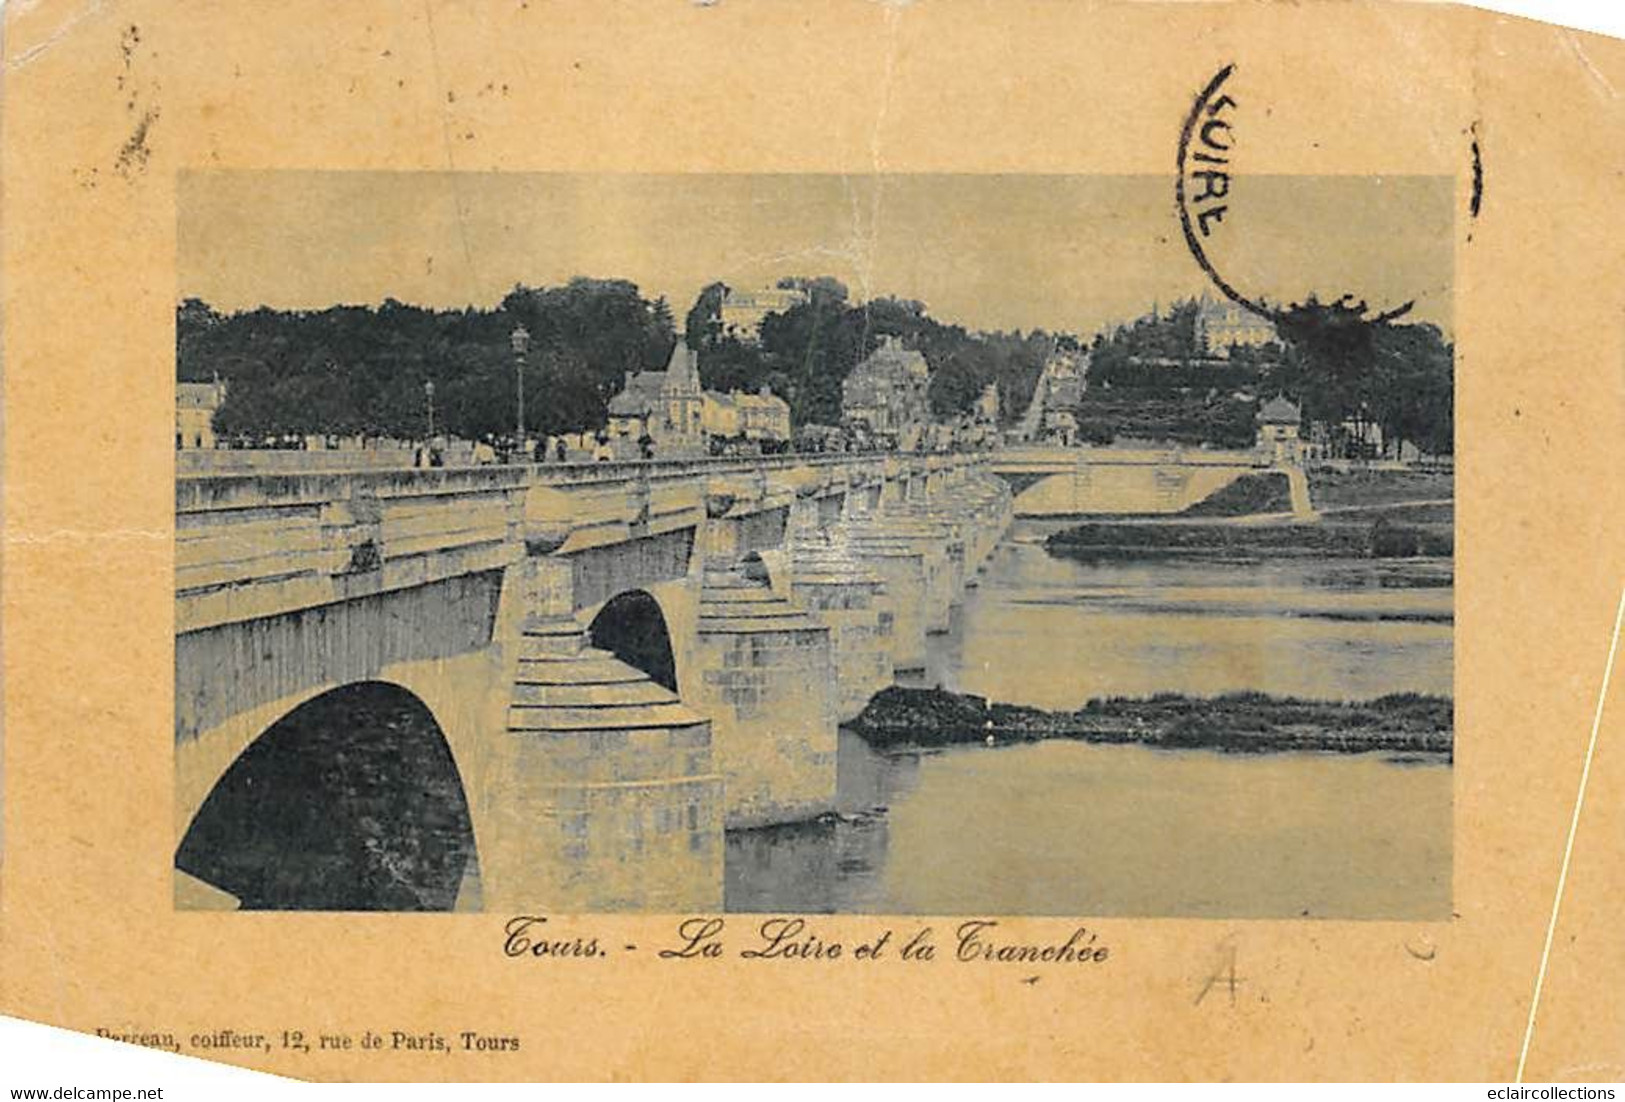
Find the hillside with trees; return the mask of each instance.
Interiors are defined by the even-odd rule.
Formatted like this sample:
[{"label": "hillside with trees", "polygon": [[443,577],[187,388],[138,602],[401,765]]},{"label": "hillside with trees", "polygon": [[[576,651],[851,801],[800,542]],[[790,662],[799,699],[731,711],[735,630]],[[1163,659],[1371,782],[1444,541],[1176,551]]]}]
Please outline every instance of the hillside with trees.
[{"label": "hillside with trees", "polygon": [[579,278],[555,287],[515,287],[495,309],[433,310],[389,300],[378,306],[341,305],[308,312],[259,308],[227,315],[192,297],[177,308],[177,370],[180,381],[226,380],[230,384],[215,426],[222,437],[327,434],[421,438],[427,433],[428,385],[432,383],[437,431],[469,438],[511,432],[514,424],[515,366],[508,335],[521,323],[532,335],[526,370],[526,425],[545,434],[595,429],[605,422],[607,405],[628,372],[662,368],[679,337],[698,350],[701,380],[708,389],[754,391],[766,384],[789,402],[795,424],[840,422],[841,381],[890,334],[923,351],[933,370],[930,397],[934,410],[945,416],[967,411],[988,383],[998,383],[1006,413],[1020,413],[1054,339],[1044,333],[972,333],[932,318],[920,302],[886,298],[852,304],[846,286],[827,276],[784,281],[808,292],[808,302],[766,317],[756,344],[724,335],[719,318],[726,286],[715,282],[702,290],[678,330],[667,302],[646,297],[629,281]]},{"label": "hillside with trees", "polygon": [[1165,313],[1156,309],[1130,323],[1096,333],[1089,346],[1088,386],[1077,408],[1078,433],[1083,441],[1102,445],[1126,438],[1231,448],[1246,448],[1254,443],[1256,398],[1260,383],[1284,355],[1280,346],[1232,349],[1229,361],[1208,356],[1196,334],[1197,301],[1188,299],[1174,302]]},{"label": "hillside with trees", "polygon": [[[334,434],[420,438],[427,434],[428,386],[432,383],[437,430],[468,438],[511,432],[514,422],[514,358],[508,335],[522,323],[532,336],[526,371],[526,426],[551,434],[598,428],[626,373],[663,367],[677,338],[697,349],[702,382],[709,389],[754,391],[765,385],[789,402],[794,424],[838,424],[842,381],[889,335],[922,352],[932,369],[929,396],[934,413],[945,418],[967,411],[988,384],[996,384],[1007,424],[1023,413],[1047,356],[1080,347],[1069,333],[976,332],[933,318],[922,302],[891,297],[853,303],[846,286],[831,277],[790,277],[780,284],[806,291],[807,301],[765,317],[756,343],[725,334],[719,317],[726,286],[715,282],[701,291],[678,327],[665,300],[648,298],[630,281],[578,277],[558,287],[516,286],[496,308],[430,309],[388,300],[378,306],[337,305],[319,311],[254,309],[226,315],[193,297],[177,307],[177,370],[180,381],[227,380],[230,385],[215,424],[220,435]],[[1206,357],[1195,334],[1196,303],[1189,299],[1096,335],[1089,344],[1088,386],[1076,411],[1081,438],[1100,444],[1127,436],[1239,448],[1252,443],[1257,400],[1279,393],[1300,403],[1307,421],[1326,426],[1377,424],[1390,444],[1403,439],[1432,454],[1450,454],[1453,434],[1453,349],[1438,327],[1367,316],[1362,304],[1308,300],[1280,314],[1281,343],[1230,349],[1228,359]]]},{"label": "hillside with trees", "polygon": [[755,344],[723,334],[719,311],[726,286],[714,283],[702,291],[688,317],[686,339],[698,352],[702,380],[711,388],[752,390],[766,384],[789,402],[795,423],[839,423],[842,380],[889,335],[924,354],[932,372],[929,395],[935,414],[945,418],[968,411],[989,382],[997,385],[1007,420],[1024,410],[1044,361],[1057,339],[1038,329],[1028,333],[976,332],[932,318],[922,302],[888,297],[853,303],[845,284],[827,277],[786,277],[778,286],[806,291],[809,301],[765,317]]},{"label": "hillside with trees", "polygon": [[1453,348],[1436,325],[1399,323],[1396,318],[1375,317],[1347,298],[1325,304],[1312,297],[1283,311],[1277,324],[1282,340],[1258,346],[1231,346],[1221,359],[1202,347],[1195,331],[1198,303],[1189,299],[1096,335],[1090,345],[1089,384],[1077,411],[1080,436],[1096,444],[1129,437],[1243,448],[1253,440],[1253,412],[1259,399],[1280,394],[1300,404],[1306,422],[1326,427],[1377,425],[1392,449],[1406,441],[1431,454],[1450,454],[1453,449]]}]

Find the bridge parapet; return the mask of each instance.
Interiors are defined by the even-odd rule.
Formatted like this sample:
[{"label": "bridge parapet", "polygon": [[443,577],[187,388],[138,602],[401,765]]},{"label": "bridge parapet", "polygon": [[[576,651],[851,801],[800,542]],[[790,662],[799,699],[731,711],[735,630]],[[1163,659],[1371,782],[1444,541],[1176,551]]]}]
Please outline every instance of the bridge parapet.
[{"label": "bridge parapet", "polygon": [[570,532],[560,551],[570,553],[697,526],[705,514],[705,485],[692,479],[655,477],[647,470],[616,480],[596,480],[578,484],[553,485],[539,484],[532,490],[548,502],[543,508],[553,528],[568,526]]},{"label": "bridge parapet", "polygon": [[730,469],[706,474],[703,481],[709,503],[726,502],[726,509],[716,513],[716,504],[708,504],[708,511],[715,518],[731,515],[735,516],[769,507],[768,500],[773,491],[764,468]]},{"label": "bridge parapet", "polygon": [[832,497],[879,484],[885,493],[861,494],[863,507],[887,500],[917,499],[928,492],[932,480],[953,479],[982,457],[959,455],[908,456],[830,455],[627,462],[580,465],[447,468],[286,474],[236,474],[181,477],[176,484],[176,587],[179,631],[268,615],[508,565],[526,553],[572,553],[699,526],[707,519],[739,518],[784,509],[797,498]]},{"label": "bridge parapet", "polygon": [[797,498],[809,498],[825,492],[831,486],[831,471],[826,467],[816,467],[808,465],[791,468],[776,479],[788,487]]},{"label": "bridge parapet", "polygon": [[524,529],[526,484],[518,469],[208,478],[178,480],[176,495],[176,627],[179,632],[285,612],[506,566],[518,558]]},{"label": "bridge parapet", "polygon": [[1234,450],[1177,447],[1161,448],[1134,448],[1111,446],[1066,448],[1042,446],[1005,448],[992,458],[992,469],[998,473],[1030,472],[1035,473],[1061,473],[1083,466],[1106,467],[1120,466],[1175,467],[1255,467],[1268,465],[1268,459],[1256,449]]}]

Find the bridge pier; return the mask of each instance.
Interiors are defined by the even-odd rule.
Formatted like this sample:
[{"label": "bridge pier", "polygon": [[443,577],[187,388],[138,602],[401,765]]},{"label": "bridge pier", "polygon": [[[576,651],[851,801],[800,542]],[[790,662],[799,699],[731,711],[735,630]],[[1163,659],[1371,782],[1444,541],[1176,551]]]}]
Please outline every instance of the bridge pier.
[{"label": "bridge pier", "polygon": [[924,632],[930,635],[948,630],[950,609],[959,594],[956,559],[963,556],[962,544],[956,543],[954,528],[925,514],[920,503],[912,501],[893,509],[882,511],[860,537],[874,544],[887,544],[918,552],[922,603],[919,610]]},{"label": "bridge pier", "polygon": [[843,495],[798,497],[792,506],[784,567],[789,598],[815,620],[829,628],[835,681],[837,719],[843,722],[858,716],[873,695],[893,681],[893,642],[894,610],[882,577],[855,557],[838,518],[845,504]]},{"label": "bridge pier", "polygon": [[991,555],[1012,519],[1012,496],[1003,481],[984,473],[961,470],[956,472],[947,489],[948,497],[945,502],[932,504],[929,514],[955,526],[957,540],[963,545],[959,590],[969,583]]},{"label": "bridge pier", "polygon": [[564,911],[705,910],[721,907],[723,779],[714,764],[712,723],[680,700],[672,685],[662,685],[607,650],[594,647],[574,614],[574,566],[565,558],[541,554],[515,567],[526,604],[504,734],[493,768],[479,861],[485,907],[498,910],[541,907]]},{"label": "bridge pier", "polygon": [[849,484],[848,491],[844,498],[842,511],[833,520],[837,522],[871,514],[880,507],[887,483],[884,477],[870,477],[866,475],[857,475],[859,481]]},{"label": "bridge pier", "polygon": [[707,497],[707,519],[702,540],[702,582],[692,664],[698,674],[686,690],[696,708],[712,718],[718,764],[725,778],[727,828],[744,828],[806,819],[834,808],[836,777],[836,683],[830,631],[773,589],[760,552],[783,545],[787,508],[759,508],[767,502],[737,504],[735,495],[720,494]]},{"label": "bridge pier", "polygon": [[[879,509],[849,508],[845,519],[833,530],[853,558],[882,577],[893,611],[892,655],[896,671],[913,672],[925,668],[925,635],[948,630],[953,605],[961,599],[964,587],[993,550],[1010,520],[1010,494],[999,481],[952,460],[933,469],[918,459],[897,463],[888,473]],[[925,491],[932,477],[936,480],[935,498]]]}]

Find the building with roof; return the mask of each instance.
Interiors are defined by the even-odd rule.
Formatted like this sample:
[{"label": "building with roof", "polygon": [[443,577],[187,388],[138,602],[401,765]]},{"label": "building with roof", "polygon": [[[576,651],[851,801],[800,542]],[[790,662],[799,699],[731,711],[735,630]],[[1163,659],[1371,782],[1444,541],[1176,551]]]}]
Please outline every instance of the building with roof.
[{"label": "building with roof", "polygon": [[842,383],[842,420],[847,426],[865,431],[873,437],[899,442],[930,420],[928,396],[929,366],[922,353],[906,348],[895,336],[887,336],[873,353],[857,365]]},{"label": "building with roof", "polygon": [[1278,464],[1296,464],[1301,462],[1303,453],[1301,434],[1302,417],[1300,407],[1283,397],[1278,395],[1263,404],[1257,415],[1257,448],[1272,462]]},{"label": "building with roof", "polygon": [[206,383],[182,382],[177,384],[176,403],[176,432],[175,441],[177,450],[214,448],[217,444],[213,424],[214,415],[223,403],[226,392],[226,383],[218,381]]},{"label": "building with roof", "polygon": [[730,395],[740,412],[742,432],[746,439],[775,445],[789,442],[791,435],[790,411],[787,402],[773,394],[769,386],[763,385],[756,394],[742,393]]},{"label": "building with roof", "polygon": [[747,343],[754,343],[758,340],[760,325],[768,314],[781,313],[810,301],[807,293],[798,289],[773,287],[747,291],[730,288],[725,292],[720,308],[720,318],[723,334]]},{"label": "building with roof", "polygon": [[702,422],[706,436],[712,440],[753,442],[765,451],[776,450],[792,438],[789,405],[764,384],[757,393],[705,391]]},{"label": "building with roof", "polygon": [[647,434],[661,455],[702,453],[705,445],[704,398],[699,379],[696,353],[680,339],[674,348],[665,371],[628,372],[622,390],[609,401],[609,433],[612,438],[638,440]]},{"label": "building with roof", "polygon": [[1277,341],[1278,336],[1272,323],[1249,310],[1227,299],[1214,300],[1204,292],[1197,301],[1197,311],[1194,323],[1196,345],[1202,354],[1223,359],[1228,357],[1232,346],[1258,346]]},{"label": "building with roof", "polygon": [[744,437],[744,423],[743,416],[736,394],[705,391],[702,414],[702,425],[706,436],[711,439],[733,440]]},{"label": "building with roof", "polygon": [[608,402],[608,431],[617,454],[631,457],[643,453],[639,442],[647,435],[656,456],[667,457],[705,454],[712,439],[754,441],[767,446],[787,443],[791,437],[789,405],[764,385],[756,394],[734,392],[725,394],[701,389],[696,353],[679,340],[664,371],[628,373],[621,391]]}]

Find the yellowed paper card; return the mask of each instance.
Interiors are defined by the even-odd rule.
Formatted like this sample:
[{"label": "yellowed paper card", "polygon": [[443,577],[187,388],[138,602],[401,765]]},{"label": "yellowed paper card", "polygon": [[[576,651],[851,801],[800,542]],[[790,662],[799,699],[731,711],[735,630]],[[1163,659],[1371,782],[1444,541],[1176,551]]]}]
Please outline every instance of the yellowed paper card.
[{"label": "yellowed paper card", "polygon": [[1623,602],[1624,274],[1616,242],[1625,52],[1615,41],[1440,4],[541,3],[74,5],[43,0],[6,11],[4,90],[4,826],[0,889],[0,1011],[153,1047],[318,1080],[768,1079],[1617,1080],[1624,1076],[1620,691],[1610,673]]}]

